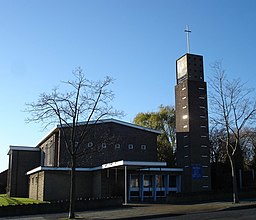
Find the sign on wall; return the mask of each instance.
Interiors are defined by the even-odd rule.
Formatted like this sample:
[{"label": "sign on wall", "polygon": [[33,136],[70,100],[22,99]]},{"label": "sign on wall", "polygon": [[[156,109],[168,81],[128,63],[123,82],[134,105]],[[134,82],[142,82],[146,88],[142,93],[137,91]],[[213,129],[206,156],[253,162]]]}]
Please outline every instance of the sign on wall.
[{"label": "sign on wall", "polygon": [[201,179],[202,177],[202,166],[199,164],[192,164],[192,179]]}]

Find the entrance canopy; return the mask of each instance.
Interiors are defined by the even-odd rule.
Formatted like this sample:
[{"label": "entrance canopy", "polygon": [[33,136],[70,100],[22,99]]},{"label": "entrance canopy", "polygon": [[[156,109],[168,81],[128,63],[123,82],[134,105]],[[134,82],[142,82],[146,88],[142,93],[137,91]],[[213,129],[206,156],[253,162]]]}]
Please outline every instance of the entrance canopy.
[{"label": "entrance canopy", "polygon": [[[101,170],[115,168],[121,168],[127,167],[127,169],[139,170],[144,171],[166,171],[181,172],[184,170],[181,168],[166,168],[167,164],[166,162],[159,162],[139,161],[127,161],[121,160],[119,161],[103,164],[101,166],[89,168],[82,168],[80,167],[76,168],[76,171],[84,172]],[[64,167],[57,167],[41,166],[27,172],[27,175],[42,171],[68,171],[72,168]]]},{"label": "entrance canopy", "polygon": [[122,161],[113,162],[101,165],[102,169],[114,168],[127,166],[128,167],[134,169],[144,168],[149,167],[166,167],[167,163],[165,162],[157,162],[139,161],[128,161],[120,160]]}]

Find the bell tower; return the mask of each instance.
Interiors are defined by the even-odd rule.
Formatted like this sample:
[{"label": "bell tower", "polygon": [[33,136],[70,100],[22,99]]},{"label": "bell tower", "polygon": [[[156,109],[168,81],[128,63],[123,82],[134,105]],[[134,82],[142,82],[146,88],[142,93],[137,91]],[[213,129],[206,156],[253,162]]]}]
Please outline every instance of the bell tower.
[{"label": "bell tower", "polygon": [[207,90],[206,83],[204,80],[203,56],[187,53],[176,61],[176,75],[177,83],[175,87],[176,124],[177,155],[177,165],[183,168],[182,185],[182,192],[195,192],[211,190],[210,154],[209,147],[209,130],[208,123]]}]

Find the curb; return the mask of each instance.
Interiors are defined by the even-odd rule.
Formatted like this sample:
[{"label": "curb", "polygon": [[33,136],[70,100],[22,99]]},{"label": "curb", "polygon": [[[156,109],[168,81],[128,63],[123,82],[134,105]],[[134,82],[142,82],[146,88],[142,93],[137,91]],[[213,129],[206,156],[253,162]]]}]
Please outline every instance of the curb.
[{"label": "curb", "polygon": [[255,203],[253,204],[243,205],[235,207],[229,207],[222,210],[219,211],[227,211],[240,210],[254,208],[256,208],[256,204]]},{"label": "curb", "polygon": [[190,214],[203,213],[207,213],[216,212],[225,211],[242,210],[247,209],[256,208],[256,204],[254,203],[255,204],[238,205],[240,206],[233,207],[223,208],[210,211],[198,211],[192,212],[194,211],[183,213],[169,213],[161,214],[149,215],[139,216],[131,217],[133,216],[121,218],[118,218],[122,220],[137,219],[147,219],[162,218],[167,217],[184,216]]}]

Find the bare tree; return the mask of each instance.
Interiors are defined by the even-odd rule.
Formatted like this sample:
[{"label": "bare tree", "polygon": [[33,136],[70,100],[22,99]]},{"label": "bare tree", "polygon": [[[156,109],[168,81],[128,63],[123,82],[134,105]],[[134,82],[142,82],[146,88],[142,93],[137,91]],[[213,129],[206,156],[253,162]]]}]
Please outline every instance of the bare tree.
[{"label": "bare tree", "polygon": [[[96,124],[97,121],[105,117],[122,116],[121,112],[114,110],[110,104],[114,97],[113,92],[108,88],[113,82],[113,78],[107,77],[101,81],[91,81],[86,78],[81,68],[78,68],[73,72],[74,80],[63,82],[66,87],[67,91],[63,93],[57,88],[53,89],[50,94],[42,93],[39,97],[38,101],[26,104],[27,108],[26,110],[30,115],[26,120],[29,122],[42,122],[47,127],[52,124],[58,123],[64,140],[66,149],[70,158],[71,167],[70,195],[69,218],[75,218],[75,199],[76,191],[75,193],[76,172],[75,172],[77,157],[85,152],[81,145],[83,141],[90,131],[90,125],[93,120]],[[81,122],[83,122],[83,126],[79,126]]]},{"label": "bare tree", "polygon": [[241,132],[243,133],[242,142],[242,149],[244,154],[245,160],[244,162],[246,167],[255,169],[256,153],[255,155],[256,143],[256,128],[254,127],[247,127]]},{"label": "bare tree", "polygon": [[224,163],[226,159],[226,152],[225,147],[222,141],[221,141],[225,135],[225,131],[223,129],[219,130],[218,128],[214,127],[213,126],[210,130],[209,134],[210,146],[210,162],[213,164]]},{"label": "bare tree", "polygon": [[222,65],[222,61],[216,61],[211,67],[213,72],[213,76],[210,80],[210,86],[211,90],[210,97],[210,113],[211,121],[214,125],[225,129],[225,136],[221,140],[225,145],[226,152],[230,163],[231,169],[232,178],[233,186],[233,202],[238,204],[239,200],[237,190],[236,172],[235,163],[235,154],[237,150],[241,147],[241,133],[242,129],[246,126],[250,126],[255,120],[256,112],[256,102],[253,94],[253,90],[248,88],[242,83],[240,79],[228,80]]}]

